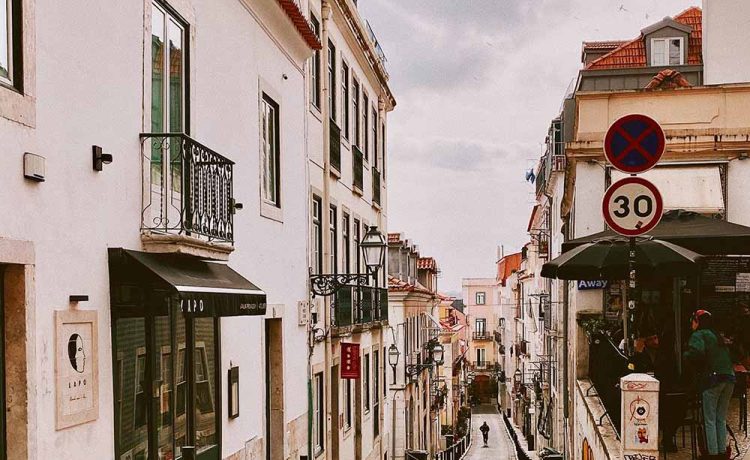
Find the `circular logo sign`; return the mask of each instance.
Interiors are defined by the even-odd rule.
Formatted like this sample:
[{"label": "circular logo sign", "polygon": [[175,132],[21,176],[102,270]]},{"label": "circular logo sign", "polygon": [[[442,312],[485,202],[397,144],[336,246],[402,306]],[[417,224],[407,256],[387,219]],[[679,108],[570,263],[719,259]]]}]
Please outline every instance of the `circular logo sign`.
[{"label": "circular logo sign", "polygon": [[663,200],[658,190],[651,182],[639,177],[627,177],[610,186],[605,193],[602,204],[602,208],[604,219],[613,231],[625,236],[636,236],[646,233],[655,227],[661,219],[663,210]]},{"label": "circular logo sign", "polygon": [[620,118],[611,125],[605,137],[604,144],[604,150],[607,160],[617,169],[626,173],[635,174],[649,170],[659,161],[665,149],[666,141],[664,133],[659,124],[647,115],[633,114]]}]

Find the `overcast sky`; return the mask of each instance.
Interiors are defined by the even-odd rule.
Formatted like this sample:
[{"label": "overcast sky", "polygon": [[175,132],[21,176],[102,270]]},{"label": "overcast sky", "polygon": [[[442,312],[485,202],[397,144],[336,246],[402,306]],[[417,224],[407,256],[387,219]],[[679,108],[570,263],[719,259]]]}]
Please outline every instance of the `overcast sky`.
[{"label": "overcast sky", "polygon": [[389,232],[400,231],[417,244],[423,256],[435,256],[442,271],[439,287],[443,292],[460,294],[461,278],[494,276],[497,246],[503,245],[506,254],[517,251],[528,238],[526,228],[533,200],[533,186],[524,181],[524,172],[538,160],[550,121],[559,114],[563,96],[581,66],[581,41],[636,38],[642,28],[694,5],[701,6],[698,0],[359,0],[361,14],[370,22],[386,54],[391,87],[398,103],[388,120],[389,168],[387,172],[389,199]]}]

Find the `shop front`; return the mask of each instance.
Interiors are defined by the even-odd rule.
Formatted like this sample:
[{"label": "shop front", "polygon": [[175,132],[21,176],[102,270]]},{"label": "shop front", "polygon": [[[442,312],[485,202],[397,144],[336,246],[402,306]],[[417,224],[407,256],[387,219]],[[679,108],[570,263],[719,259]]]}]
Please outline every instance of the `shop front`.
[{"label": "shop front", "polygon": [[221,333],[220,317],[265,315],[266,296],[261,290],[223,263],[209,262],[188,255],[147,253],[119,249],[109,249],[111,307],[112,311],[112,357],[114,384],[115,452],[117,460],[165,460],[180,459],[217,460],[221,458],[222,389],[226,386],[220,368]]}]

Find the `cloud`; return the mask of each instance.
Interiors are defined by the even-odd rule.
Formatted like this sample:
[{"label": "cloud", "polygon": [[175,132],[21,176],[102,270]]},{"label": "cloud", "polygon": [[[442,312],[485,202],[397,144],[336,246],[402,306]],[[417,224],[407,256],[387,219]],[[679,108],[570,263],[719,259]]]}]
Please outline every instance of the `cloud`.
[{"label": "cloud", "polygon": [[423,254],[435,257],[442,269],[441,290],[459,291],[463,277],[494,276],[496,247],[503,244],[507,253],[517,250],[528,240],[526,226],[533,201],[533,186],[524,181],[524,171],[538,160],[550,121],[558,115],[566,89],[579,70],[582,40],[627,39],[637,36],[642,28],[699,2],[683,0],[359,0],[361,14],[370,21],[387,56],[391,87],[399,104],[388,119],[388,230],[402,232],[418,244]]}]

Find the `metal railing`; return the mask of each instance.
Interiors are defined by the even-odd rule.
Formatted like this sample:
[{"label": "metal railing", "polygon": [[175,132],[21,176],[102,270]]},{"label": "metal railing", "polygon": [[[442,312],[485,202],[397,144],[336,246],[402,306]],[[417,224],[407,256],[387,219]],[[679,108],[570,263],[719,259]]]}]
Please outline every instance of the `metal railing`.
[{"label": "metal railing", "polygon": [[337,327],[344,327],[359,324],[384,321],[388,320],[388,297],[387,289],[364,286],[344,286],[337,291],[332,304],[333,314],[333,325]]},{"label": "metal railing", "polygon": [[330,142],[329,149],[330,166],[340,172],[341,170],[341,130],[331,119],[329,122],[329,138]]},{"label": "metal railing", "polygon": [[472,335],[473,340],[489,340],[492,338],[489,332],[487,331],[474,331]]},{"label": "metal railing", "polygon": [[514,445],[517,460],[531,460],[531,459],[527,452],[523,448],[519,439],[516,431],[511,424],[511,423],[505,414],[502,415],[508,433]]},{"label": "metal railing", "polygon": [[473,367],[477,369],[486,369],[488,368],[490,364],[489,361],[485,360],[483,361],[473,361]]},{"label": "metal railing", "polygon": [[233,244],[233,218],[235,207],[233,196],[233,162],[182,133],[142,133],[141,140],[143,194],[141,230],[155,233],[183,235],[216,242]]},{"label": "metal railing", "polygon": [[609,337],[601,333],[590,337],[589,352],[589,377],[598,396],[606,410],[616,430],[620,434],[621,392],[619,386],[620,378],[628,374],[628,360],[619,350]]},{"label": "metal railing", "polygon": [[364,189],[363,181],[364,171],[363,158],[363,154],[361,150],[355,145],[352,146],[353,166],[353,186],[361,191]]},{"label": "metal railing", "polygon": [[451,445],[445,450],[434,455],[435,460],[461,460],[465,454],[469,449],[471,445],[471,426],[469,422],[469,428],[466,434],[459,440]]},{"label": "metal railing", "polygon": [[372,199],[373,203],[380,205],[381,203],[381,175],[378,169],[372,166]]}]

